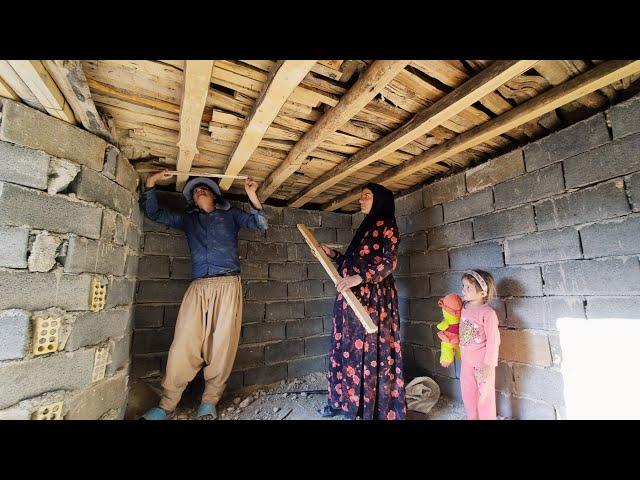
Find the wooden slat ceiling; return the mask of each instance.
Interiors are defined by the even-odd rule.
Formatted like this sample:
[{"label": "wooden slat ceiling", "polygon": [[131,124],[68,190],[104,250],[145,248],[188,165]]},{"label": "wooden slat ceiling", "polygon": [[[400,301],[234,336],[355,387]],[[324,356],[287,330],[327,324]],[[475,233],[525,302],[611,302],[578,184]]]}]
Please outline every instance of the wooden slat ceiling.
[{"label": "wooden slat ceiling", "polygon": [[[323,131],[322,141],[304,157],[297,171],[287,176],[273,192],[269,192],[269,198],[311,207],[321,205],[326,209],[333,200],[369,181],[376,180],[393,168],[398,171],[400,165],[493,119],[606,63],[600,60],[543,60],[528,66],[522,61],[522,71],[490,92],[467,103],[464,108],[413,140],[357,169],[332,185],[325,186],[308,198],[301,194],[312,184],[330,176],[330,171],[360,151],[411,121],[414,116],[455,91],[496,62],[485,60],[411,60],[381,86],[378,93],[339,127]],[[112,117],[120,147],[133,164],[148,165],[150,161],[175,167],[177,156],[185,60],[124,61],[90,60],[81,62],[97,110]],[[269,126],[261,125],[257,134],[263,136],[239,173],[252,176],[262,184],[282,164],[292,149],[328,111],[335,107],[372,65],[373,60],[322,60],[316,62],[295,88],[280,88],[289,95],[286,101],[270,102],[281,107],[276,115],[261,114],[261,118],[274,118]],[[265,83],[271,82],[282,61],[270,60],[215,60],[192,165],[224,173],[246,129],[248,118],[264,97]],[[605,108],[618,100],[623,92],[637,88],[639,75],[637,65],[627,76],[561,105],[525,123],[515,122],[513,128],[402,176],[386,184],[396,193],[449,172],[473,165],[535,140]],[[242,182],[238,179],[229,187],[232,192],[243,192]],[[340,206],[345,211],[355,211],[358,205],[354,201]],[[251,141],[256,144],[255,132]]]}]

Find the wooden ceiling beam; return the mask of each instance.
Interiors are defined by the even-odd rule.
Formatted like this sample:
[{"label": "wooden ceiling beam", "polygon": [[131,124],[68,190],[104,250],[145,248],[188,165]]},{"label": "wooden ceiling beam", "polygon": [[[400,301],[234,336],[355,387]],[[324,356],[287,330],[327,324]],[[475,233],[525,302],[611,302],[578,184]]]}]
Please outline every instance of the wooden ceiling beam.
[{"label": "wooden ceiling beam", "polygon": [[[604,63],[572,79],[541,94],[503,114],[481,125],[459,135],[396,167],[390,169],[372,181],[384,185],[388,185],[439,161],[445,160],[455,154],[466,150],[555,109],[621,79],[640,72],[640,60],[616,60]],[[360,194],[360,188],[355,188],[324,204],[321,208],[326,211],[333,211],[356,200]]]},{"label": "wooden ceiling beam", "polygon": [[[258,146],[270,126],[289,97],[315,64],[317,60],[280,60],[274,65],[268,76],[259,96],[246,120],[240,138],[233,151],[224,173],[228,175],[236,175],[240,172]],[[225,178],[220,181],[220,188],[225,192],[234,183],[232,179]]]},{"label": "wooden ceiling beam", "polygon": [[409,62],[408,60],[396,60],[390,61],[378,60],[373,63],[344,95],[336,106],[327,111],[303,137],[292,148],[283,162],[272,172],[259,189],[257,194],[261,202],[265,200],[288,178],[300,168],[307,156],[330,135],[364,108]]},{"label": "wooden ceiling beam", "polygon": [[431,131],[495,90],[503,84],[526,71],[536,64],[537,60],[507,60],[494,62],[491,66],[479,73],[457,88],[417,114],[403,126],[359,151],[347,160],[328,171],[309,185],[288,204],[293,207],[300,207],[346,177],[406,145]]}]

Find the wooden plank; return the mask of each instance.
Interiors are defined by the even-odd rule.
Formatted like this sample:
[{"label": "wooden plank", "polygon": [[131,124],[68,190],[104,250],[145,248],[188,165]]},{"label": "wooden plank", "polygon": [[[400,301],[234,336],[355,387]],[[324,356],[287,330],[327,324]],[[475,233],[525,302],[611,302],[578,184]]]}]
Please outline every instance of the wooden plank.
[{"label": "wooden plank", "polygon": [[[263,88],[250,113],[247,118],[239,140],[232,153],[225,171],[227,175],[234,175],[240,172],[258,146],[267,130],[293,91],[307,74],[316,61],[314,60],[306,61],[289,60],[277,62],[264,83]],[[232,181],[225,179],[220,182],[220,187],[224,192],[231,186]]]},{"label": "wooden plank", "polygon": [[70,106],[55,82],[40,60],[8,60],[9,64],[20,77],[40,103],[50,115],[74,125],[76,124],[76,119]]},{"label": "wooden plank", "polygon": [[[335,285],[342,278],[333,264],[313,235],[304,224],[297,224],[298,229],[311,249],[317,256],[319,261],[326,271]],[[351,290],[347,289],[341,293],[362,324],[368,334],[375,333],[378,329],[366,310]]]},{"label": "wooden plank", "polygon": [[[213,60],[186,60],[184,74],[184,84],[180,112],[180,129],[177,145],[179,149],[176,170],[189,173],[194,157],[199,152],[196,145],[200,132],[200,126],[210,84],[212,69],[214,64]],[[181,192],[188,179],[188,174],[177,176],[176,189]]]},{"label": "wooden plank", "polygon": [[[586,63],[579,66],[570,61],[558,60],[543,60],[535,68],[551,85],[556,86],[561,84],[578,74],[587,69]],[[601,94],[597,92],[593,92],[576,101],[592,109],[597,109],[602,107],[607,104],[607,99]]]},{"label": "wooden plank", "polygon": [[527,70],[538,61],[529,60],[527,61],[498,61],[472,78],[456,89],[427,108],[418,113],[407,123],[400,128],[359,151],[349,159],[323,175],[305,189],[288,204],[293,207],[300,207],[337,182],[429,132],[437,126],[442,124],[506,82]]},{"label": "wooden plank", "polygon": [[45,113],[45,110],[43,106],[12,67],[7,60],[0,60],[0,76],[9,86],[12,89],[22,102],[31,107],[39,110]]},{"label": "wooden plank", "polygon": [[115,140],[101,118],[92,99],[81,64],[79,60],[43,60],[43,64],[60,89],[75,115],[87,131],[99,136],[110,143],[115,144]]},{"label": "wooden plank", "polygon": [[371,66],[355,83],[351,88],[342,98],[338,104],[325,113],[291,150],[286,158],[278,168],[273,171],[261,186],[258,192],[258,198],[262,201],[266,200],[286,179],[298,169],[310,152],[314,150],[325,138],[329,134],[334,132],[361,110],[409,63],[405,60],[396,60],[394,61],[376,61]]},{"label": "wooden plank", "polygon": [[87,78],[87,83],[90,88],[91,89],[103,94],[112,96],[116,98],[137,104],[154,108],[160,110],[173,113],[180,113],[180,106],[169,102],[136,94],[89,78]]},{"label": "wooden plank", "polygon": [[[386,185],[410,175],[415,172],[439,161],[445,160],[454,154],[467,150],[530,120],[537,118],[557,108],[625,77],[640,72],[640,61],[619,61],[615,60],[604,63],[570,80],[539,95],[496,118],[462,134],[447,142],[429,150],[422,155],[416,157],[400,166],[392,168],[374,181]],[[360,194],[359,189],[354,189],[323,205],[321,209],[332,211],[355,200]]]},{"label": "wooden plank", "polygon": [[14,100],[19,100],[18,96],[12,88],[0,77],[0,96],[4,98],[8,98]]}]

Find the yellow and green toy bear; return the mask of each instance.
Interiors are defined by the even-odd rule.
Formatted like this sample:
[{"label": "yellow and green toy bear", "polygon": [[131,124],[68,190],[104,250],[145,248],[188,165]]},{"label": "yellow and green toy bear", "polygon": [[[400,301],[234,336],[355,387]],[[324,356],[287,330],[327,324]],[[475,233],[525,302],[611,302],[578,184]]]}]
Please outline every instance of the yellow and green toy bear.
[{"label": "yellow and green toy bear", "polygon": [[462,300],[457,294],[449,294],[442,298],[438,301],[438,305],[442,309],[443,319],[436,327],[440,330],[437,334],[441,341],[441,350],[440,363],[442,367],[447,368],[454,360],[454,355],[460,360],[459,335],[459,327],[462,305]]}]

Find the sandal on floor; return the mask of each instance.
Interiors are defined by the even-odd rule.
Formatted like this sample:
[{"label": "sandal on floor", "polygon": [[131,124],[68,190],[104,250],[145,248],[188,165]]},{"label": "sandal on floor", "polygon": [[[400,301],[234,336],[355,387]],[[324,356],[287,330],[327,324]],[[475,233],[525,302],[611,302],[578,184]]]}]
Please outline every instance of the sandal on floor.
[{"label": "sandal on floor", "polygon": [[167,413],[162,409],[158,407],[154,407],[149,410],[144,414],[137,419],[142,420],[169,420],[173,416],[173,412]]},{"label": "sandal on floor", "polygon": [[197,411],[196,416],[196,420],[215,420],[217,417],[216,406],[213,404],[201,403]]},{"label": "sandal on floor", "polygon": [[318,410],[318,414],[323,418],[330,418],[336,416],[341,415],[344,413],[342,409],[337,409],[333,408],[329,405],[325,405],[323,409]]}]

